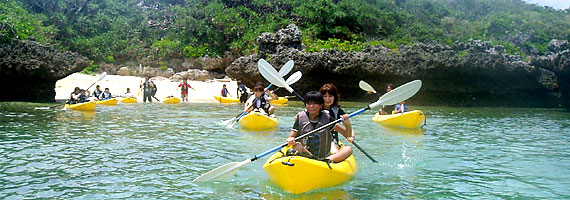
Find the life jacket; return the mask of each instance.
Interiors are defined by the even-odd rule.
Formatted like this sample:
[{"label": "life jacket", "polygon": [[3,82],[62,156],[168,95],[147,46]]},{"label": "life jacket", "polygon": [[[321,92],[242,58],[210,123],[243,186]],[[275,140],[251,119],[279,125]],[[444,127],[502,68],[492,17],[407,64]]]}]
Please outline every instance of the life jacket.
[{"label": "life jacket", "polygon": [[[332,122],[333,121],[337,120],[338,114],[340,110],[340,107],[338,106],[332,106],[329,110],[333,112],[329,114]],[[338,133],[339,132],[332,130],[332,138],[333,142],[334,142],[338,144],[339,139],[338,138]]]},{"label": "life jacket", "polygon": [[[265,95],[263,95],[258,98],[254,98],[254,101],[253,99],[252,104],[253,108],[260,108],[264,109],[267,114],[270,106],[270,104],[265,97]],[[257,102],[260,101],[260,106],[257,106]],[[256,94],[252,95],[255,96],[255,95]]]},{"label": "life jacket", "polygon": [[93,92],[93,96],[98,97],[104,92],[101,90],[96,90],[94,91]]},{"label": "life jacket", "polygon": [[145,90],[154,90],[156,87],[154,83],[150,80],[149,81],[145,81],[143,84],[144,91]]},{"label": "life jacket", "polygon": [[88,100],[88,96],[85,94],[80,94],[78,97],[78,103],[83,103],[88,101],[87,98]]},{"label": "life jacket", "polygon": [[[330,155],[332,137],[331,132],[331,128],[327,128],[320,131],[321,132],[314,133],[302,139],[301,142],[306,149],[319,159],[323,159]],[[319,120],[314,128],[306,111],[298,113],[299,126],[298,135],[302,135],[327,124],[331,122],[329,112],[323,109],[319,114]]]},{"label": "life jacket", "polygon": [[181,88],[181,91],[184,92],[188,92],[188,89],[190,85],[188,83],[184,83],[183,81]]},{"label": "life jacket", "polygon": [[108,93],[108,95],[104,92],[102,93],[101,94],[99,98],[105,100],[109,99],[113,96],[112,95],[111,93]]},{"label": "life jacket", "polygon": [[228,92],[229,93],[227,89],[228,88],[224,88],[221,90],[221,94],[223,97],[227,97]]}]

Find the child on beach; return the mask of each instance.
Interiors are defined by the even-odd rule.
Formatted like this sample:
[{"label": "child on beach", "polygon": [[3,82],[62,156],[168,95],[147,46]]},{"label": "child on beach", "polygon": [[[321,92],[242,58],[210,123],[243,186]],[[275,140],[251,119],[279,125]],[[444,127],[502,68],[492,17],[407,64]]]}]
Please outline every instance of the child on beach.
[{"label": "child on beach", "polygon": [[191,85],[187,83],[187,78],[183,78],[183,82],[179,84],[178,88],[179,87],[181,87],[181,96],[183,103],[184,101],[188,102],[188,90],[189,88],[195,90],[195,89],[190,86]]},{"label": "child on beach", "polygon": [[225,84],[223,84],[223,87],[221,91],[221,96],[223,97],[227,97],[227,95],[228,95],[232,96],[231,95],[227,89]]}]

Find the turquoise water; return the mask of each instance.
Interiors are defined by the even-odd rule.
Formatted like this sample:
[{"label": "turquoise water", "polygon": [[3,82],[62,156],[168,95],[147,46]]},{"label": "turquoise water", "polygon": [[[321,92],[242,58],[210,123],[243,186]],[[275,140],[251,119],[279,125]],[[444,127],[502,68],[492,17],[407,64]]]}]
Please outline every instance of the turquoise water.
[{"label": "turquoise water", "polygon": [[[213,199],[378,199],[382,198],[397,199],[407,198],[428,199],[500,199],[504,198],[565,199],[570,197],[570,113],[552,109],[410,107],[423,110],[428,118],[423,130],[387,129],[371,121],[374,112],[366,112],[351,119],[360,145],[380,163],[373,163],[359,151],[354,151],[359,169],[354,179],[336,187],[321,189],[298,195],[288,194],[270,181],[261,167],[269,155],[245,166],[228,182],[192,183],[194,178],[226,163],[243,161],[284,142],[293,123],[292,117],[302,109],[301,104],[295,102],[276,110],[280,120],[278,132],[256,133],[241,131],[236,127],[229,129],[219,123],[240,113],[238,104],[226,105],[215,103],[190,103],[174,105],[156,104],[122,104],[115,106],[99,106],[96,112],[89,112],[33,109],[46,104],[20,103],[0,103],[0,199],[46,198],[51,199],[105,199],[114,198],[171,199],[175,198],[192,199],[200,198]],[[362,103],[343,103],[346,111],[353,111],[366,105]]]}]

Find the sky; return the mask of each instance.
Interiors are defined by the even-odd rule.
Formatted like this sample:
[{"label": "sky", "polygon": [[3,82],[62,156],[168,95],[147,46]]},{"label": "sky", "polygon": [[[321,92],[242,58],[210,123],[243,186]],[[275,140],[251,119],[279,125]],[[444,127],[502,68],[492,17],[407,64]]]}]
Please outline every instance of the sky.
[{"label": "sky", "polygon": [[563,9],[568,9],[570,5],[570,0],[525,0],[526,2],[531,3],[537,4],[543,6],[548,6],[552,7],[556,9],[560,9],[565,10]]}]

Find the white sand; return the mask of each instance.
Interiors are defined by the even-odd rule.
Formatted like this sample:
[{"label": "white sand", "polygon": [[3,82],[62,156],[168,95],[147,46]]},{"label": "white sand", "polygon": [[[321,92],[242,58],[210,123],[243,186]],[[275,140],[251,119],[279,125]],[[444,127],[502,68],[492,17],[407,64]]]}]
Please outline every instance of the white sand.
[{"label": "white sand", "polygon": [[[223,85],[225,83],[231,95],[235,97],[237,88],[237,82],[229,79],[219,79],[215,80],[210,80],[206,82],[194,81],[187,81],[195,90],[189,89],[188,96],[189,102],[211,102],[216,101],[213,97],[214,95],[219,96]],[[133,95],[138,95],[137,100],[142,103],[142,98],[143,92],[139,90],[139,85],[145,79],[140,77],[130,76],[107,75],[104,79],[94,84],[89,90],[91,92],[95,91],[95,85],[100,85],[100,89],[103,90],[108,87],[112,95],[115,96],[121,95],[126,92],[126,88],[130,88]],[[63,100],[68,99],[70,94],[76,86],[82,89],[86,89],[94,83],[98,79],[100,75],[93,76],[77,73],[75,73],[57,81],[55,90],[56,94],[55,100]],[[158,89],[155,97],[162,101],[166,96],[175,96],[180,98],[181,94],[180,89],[178,86],[181,82],[171,82],[169,79],[161,77],[154,77],[150,79],[156,84]]]}]

